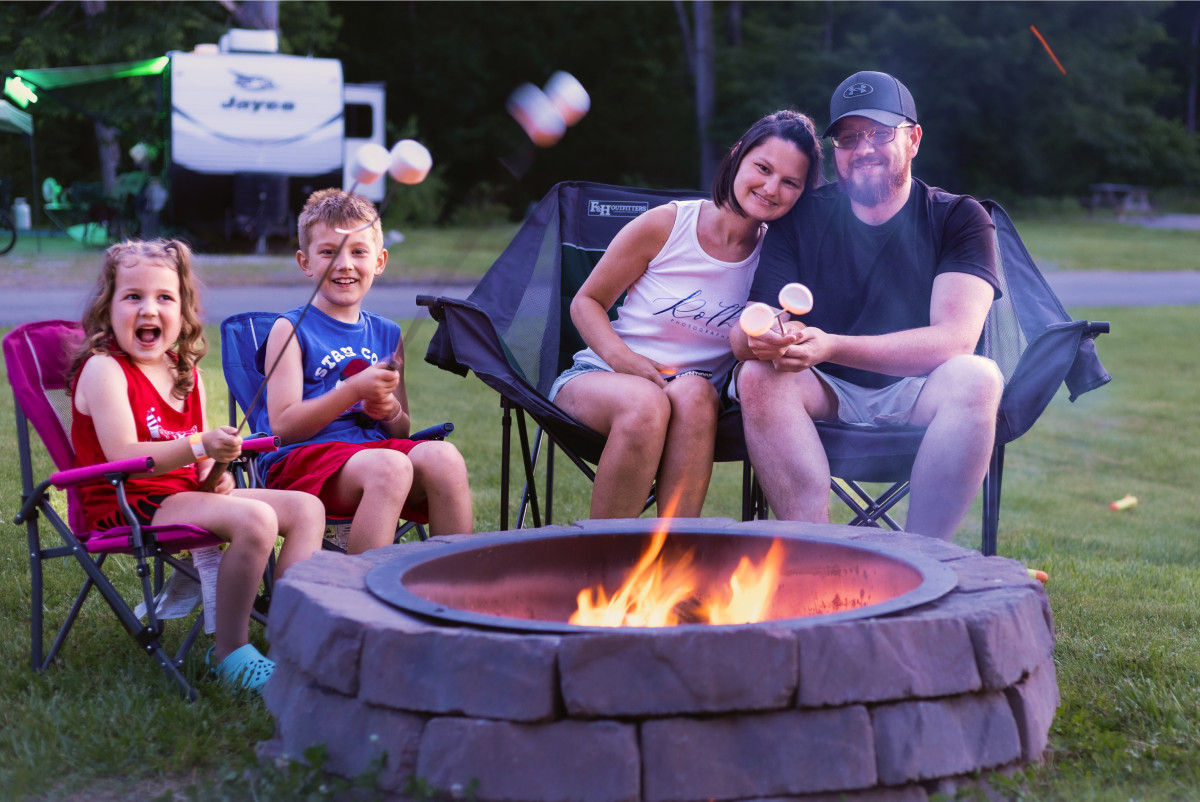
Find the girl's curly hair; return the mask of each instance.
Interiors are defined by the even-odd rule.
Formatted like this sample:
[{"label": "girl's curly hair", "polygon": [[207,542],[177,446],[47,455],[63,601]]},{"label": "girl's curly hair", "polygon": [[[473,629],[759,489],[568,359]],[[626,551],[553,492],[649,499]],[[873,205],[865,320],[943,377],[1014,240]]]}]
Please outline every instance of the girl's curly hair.
[{"label": "girl's curly hair", "polygon": [[173,396],[185,400],[194,388],[194,367],[207,352],[208,346],[203,334],[197,289],[191,267],[192,252],[186,243],[179,240],[158,239],[150,241],[128,240],[109,247],[106,253],[103,267],[82,319],[85,340],[74,357],[69,374],[68,386],[73,388],[75,377],[86,359],[93,354],[113,355],[120,352],[111,323],[111,312],[119,269],[141,262],[153,262],[172,268],[179,275],[180,289],[181,328],[178,340],[170,348],[176,359]]}]

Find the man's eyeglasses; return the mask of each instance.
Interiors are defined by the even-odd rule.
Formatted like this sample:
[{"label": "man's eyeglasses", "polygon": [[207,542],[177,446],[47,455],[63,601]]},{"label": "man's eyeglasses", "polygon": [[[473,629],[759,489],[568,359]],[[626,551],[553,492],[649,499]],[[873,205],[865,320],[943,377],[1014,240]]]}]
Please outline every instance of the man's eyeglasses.
[{"label": "man's eyeglasses", "polygon": [[899,129],[913,127],[912,124],[903,124],[896,127],[883,127],[862,131],[857,131],[833,134],[830,138],[835,148],[842,149],[855,149],[861,137],[865,137],[869,144],[873,146],[883,145],[892,142],[895,138]]}]

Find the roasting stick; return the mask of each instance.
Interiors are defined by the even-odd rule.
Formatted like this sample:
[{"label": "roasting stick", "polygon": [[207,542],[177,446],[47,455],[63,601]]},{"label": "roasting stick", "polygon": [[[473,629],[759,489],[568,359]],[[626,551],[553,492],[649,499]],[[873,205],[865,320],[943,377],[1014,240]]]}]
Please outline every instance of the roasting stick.
[{"label": "roasting stick", "polygon": [[[398,182],[389,190],[380,208],[386,207],[398,184],[414,185],[424,180],[433,165],[428,149],[415,140],[407,139],[397,142],[390,153],[382,146],[372,143],[365,144],[357,151],[353,170],[355,179],[349,194],[354,193],[360,184],[374,183],[387,171]],[[381,217],[382,211],[377,210],[375,219],[354,229],[333,229],[343,237],[334,255],[326,266],[300,313],[282,348],[276,356],[247,407],[237,428],[238,434],[244,429],[252,411],[260,400],[270,379],[291,342],[295,339],[299,328],[322,286],[329,277],[350,236],[373,226]],[[218,462],[214,464],[200,489],[204,492],[213,492],[229,463]],[[397,347],[403,360],[403,337]]]}]

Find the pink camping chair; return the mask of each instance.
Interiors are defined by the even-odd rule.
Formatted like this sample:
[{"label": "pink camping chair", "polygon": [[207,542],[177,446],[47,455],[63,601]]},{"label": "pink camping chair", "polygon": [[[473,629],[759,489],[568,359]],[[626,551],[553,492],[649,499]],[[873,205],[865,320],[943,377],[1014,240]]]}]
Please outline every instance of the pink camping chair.
[{"label": "pink camping chair", "polygon": [[[124,495],[124,482],[130,475],[154,471],[153,458],[137,458],[77,468],[71,438],[72,402],[67,393],[67,373],[72,357],[84,337],[79,323],[52,319],[18,326],[2,339],[8,377],[14,393],[22,484],[21,508],[13,523],[26,526],[31,564],[31,666],[38,672],[52,665],[92,589],[96,588],[141,650],[156,660],[184,696],[192,701],[197,695],[180,670],[203,625],[201,612],[174,658],[168,654],[161,643],[164,622],[156,613],[156,594],[162,589],[163,563],[198,582],[193,565],[178,558],[179,552],[222,543],[214,534],[194,526],[141,526],[130,510]],[[86,577],[48,652],[43,649],[43,563],[48,560],[74,557]],[[93,532],[86,529],[78,488],[83,484],[102,481],[112,484],[129,525]],[[141,592],[130,593],[145,605],[144,623],[105,572],[106,559],[114,553],[133,557]],[[30,425],[44,445],[57,471],[36,486]],[[269,451],[278,447],[274,437],[243,442],[246,451]],[[51,488],[66,491],[67,521],[63,520],[52,502]],[[42,518],[62,542],[62,546],[42,545]],[[265,625],[265,617],[256,612],[254,617]]]}]

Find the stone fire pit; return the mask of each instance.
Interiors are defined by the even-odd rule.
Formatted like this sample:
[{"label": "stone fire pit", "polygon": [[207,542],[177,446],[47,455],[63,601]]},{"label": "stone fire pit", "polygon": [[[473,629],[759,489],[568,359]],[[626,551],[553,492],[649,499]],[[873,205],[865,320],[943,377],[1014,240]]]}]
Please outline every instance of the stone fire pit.
[{"label": "stone fire pit", "polygon": [[[309,745],[326,744],[331,771],[354,777],[386,753],[379,786],[397,799],[413,775],[441,790],[471,787],[478,800],[704,800],[708,799],[925,800],[933,792],[951,792],[977,772],[1003,771],[1040,758],[1058,701],[1052,620],[1045,592],[1019,563],[915,535],[841,526],[697,519],[697,527],[786,537],[799,535],[886,546],[937,560],[958,576],[954,589],[933,601],[881,617],[844,620],[793,619],[734,626],[530,633],[432,621],[385,604],[366,588],[369,571],[412,550],[438,550],[476,535],[394,546],[356,557],[323,552],[294,568],[275,591],[268,633],[278,667],[263,696],[276,721],[275,738],[260,745],[262,756],[298,759]],[[531,535],[593,531],[649,533],[658,521],[638,518],[529,530]],[[675,521],[672,530],[687,530],[687,521]]]}]

